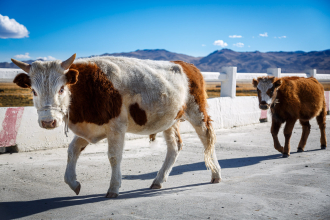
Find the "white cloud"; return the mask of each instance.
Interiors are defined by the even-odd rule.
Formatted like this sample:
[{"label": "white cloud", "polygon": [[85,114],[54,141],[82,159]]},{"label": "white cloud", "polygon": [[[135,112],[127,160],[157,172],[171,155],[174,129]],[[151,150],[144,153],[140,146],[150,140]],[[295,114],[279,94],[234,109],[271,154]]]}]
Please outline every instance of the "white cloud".
[{"label": "white cloud", "polygon": [[29,55],[29,53],[27,53],[23,54],[15,55],[14,57],[18,59],[27,59],[31,58]]},{"label": "white cloud", "polygon": [[203,47],[207,45],[203,44],[202,44]]},{"label": "white cloud", "polygon": [[259,34],[259,36],[264,37],[268,37],[268,33],[266,32],[263,34]]},{"label": "white cloud", "polygon": [[286,36],[282,36],[277,38],[280,38],[278,39],[286,38]]},{"label": "white cloud", "polygon": [[216,40],[214,43],[214,45],[224,47],[228,46],[229,45],[222,40]]},{"label": "white cloud", "polygon": [[242,38],[242,36],[240,35],[229,35],[229,38]]},{"label": "white cloud", "polygon": [[235,44],[232,44],[237,47],[244,47],[244,43],[239,42]]},{"label": "white cloud", "polygon": [[55,60],[57,59],[51,56],[46,56],[48,57],[39,57],[36,59],[40,59],[46,61],[50,61]]},{"label": "white cloud", "polygon": [[18,23],[15,19],[9,19],[9,17],[7,16],[2,16],[0,13],[0,38],[4,39],[11,38],[21,38],[28,37],[29,32],[28,32],[27,28],[23,25]]}]

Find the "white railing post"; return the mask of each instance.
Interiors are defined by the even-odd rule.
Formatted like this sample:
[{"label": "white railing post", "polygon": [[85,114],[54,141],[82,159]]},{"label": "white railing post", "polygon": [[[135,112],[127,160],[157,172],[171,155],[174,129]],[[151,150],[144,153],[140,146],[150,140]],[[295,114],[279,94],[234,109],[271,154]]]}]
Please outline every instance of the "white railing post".
[{"label": "white railing post", "polygon": [[228,97],[235,98],[236,96],[236,81],[237,67],[222,67],[221,72],[225,72],[227,77],[225,81],[221,82],[221,92],[220,97]]},{"label": "white railing post", "polygon": [[281,68],[267,68],[267,73],[268,75],[272,75],[278,78],[282,77],[281,76]]},{"label": "white railing post", "polygon": [[312,77],[316,78],[317,72],[317,70],[315,69],[308,69],[306,70],[305,71],[306,75],[307,73],[307,77]]}]

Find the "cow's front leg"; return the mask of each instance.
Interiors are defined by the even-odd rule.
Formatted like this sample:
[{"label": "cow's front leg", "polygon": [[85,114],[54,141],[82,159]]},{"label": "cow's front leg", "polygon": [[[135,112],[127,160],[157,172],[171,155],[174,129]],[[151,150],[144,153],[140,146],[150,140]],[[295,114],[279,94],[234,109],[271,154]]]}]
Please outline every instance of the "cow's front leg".
[{"label": "cow's front leg", "polygon": [[284,130],[285,142],[283,153],[283,157],[289,157],[290,155],[290,141],[292,133],[292,131],[296,121],[296,119],[289,119],[291,120],[287,120]]},{"label": "cow's front leg", "polygon": [[106,195],[107,198],[114,198],[118,196],[119,194],[119,189],[121,186],[121,177],[122,179],[120,165],[121,163],[123,151],[124,146],[125,132],[117,133],[119,132],[114,131],[113,130],[108,138],[108,156],[112,170],[111,180],[110,182],[110,186]]},{"label": "cow's front leg", "polygon": [[88,145],[88,141],[87,141],[81,137],[75,136],[71,143],[70,144],[68,150],[68,157],[66,170],[64,178],[65,181],[76,194],[78,195],[81,187],[79,182],[76,179],[76,164],[79,156],[82,150],[84,150],[87,145]]},{"label": "cow's front leg", "polygon": [[278,135],[279,131],[280,128],[282,123],[277,120],[274,117],[272,120],[271,131],[271,133],[273,138],[274,144],[274,148],[280,152],[283,153],[283,148],[280,143],[278,139]]}]

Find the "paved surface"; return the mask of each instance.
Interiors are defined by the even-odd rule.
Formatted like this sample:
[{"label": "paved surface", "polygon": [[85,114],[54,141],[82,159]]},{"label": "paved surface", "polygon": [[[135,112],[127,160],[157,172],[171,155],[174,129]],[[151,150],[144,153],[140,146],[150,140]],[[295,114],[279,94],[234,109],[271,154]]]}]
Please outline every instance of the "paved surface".
[{"label": "paved surface", "polygon": [[[64,182],[63,178],[66,164],[66,148],[43,151],[0,155],[0,219],[12,219],[16,218],[31,219],[330,219],[330,150],[320,150],[320,134],[316,121],[312,120],[312,130],[304,153],[295,153],[301,134],[301,126],[297,123],[291,140],[292,148],[290,158],[284,158],[274,149],[270,132],[270,123],[266,123],[217,131],[217,140],[216,151],[222,170],[222,182],[218,184],[210,184],[210,171],[206,170],[203,160],[202,145],[195,134],[187,134],[181,135],[185,145],[168,180],[159,191],[148,189],[162,164],[166,149],[164,142],[160,137],[158,146],[149,146],[147,139],[127,141],[122,166],[123,179],[119,197],[115,199],[103,198],[108,190],[111,171],[106,152],[107,147],[104,143],[88,146],[79,159],[77,169],[77,177],[82,185],[80,195],[76,196]],[[280,140],[283,144],[284,137],[281,130]],[[327,136],[329,141],[330,129],[327,127]],[[330,125],[330,117],[326,122]]]}]

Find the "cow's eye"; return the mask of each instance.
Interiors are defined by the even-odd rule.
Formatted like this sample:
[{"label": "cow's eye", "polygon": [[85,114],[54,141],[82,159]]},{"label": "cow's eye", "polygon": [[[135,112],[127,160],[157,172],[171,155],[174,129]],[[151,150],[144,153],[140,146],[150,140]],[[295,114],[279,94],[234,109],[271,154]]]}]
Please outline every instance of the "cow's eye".
[{"label": "cow's eye", "polygon": [[37,94],[33,88],[32,91],[32,92],[34,96],[37,96]]},{"label": "cow's eye", "polygon": [[59,91],[59,94],[63,94],[64,90],[64,86],[63,85]]}]

